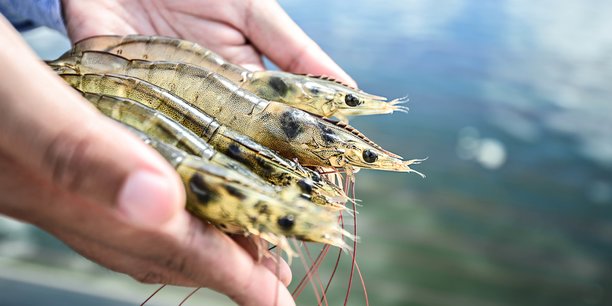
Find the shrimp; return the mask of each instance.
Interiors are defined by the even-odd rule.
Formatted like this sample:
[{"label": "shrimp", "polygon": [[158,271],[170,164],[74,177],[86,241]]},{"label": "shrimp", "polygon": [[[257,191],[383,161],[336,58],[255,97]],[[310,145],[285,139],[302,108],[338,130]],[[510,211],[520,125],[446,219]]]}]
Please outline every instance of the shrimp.
[{"label": "shrimp", "polygon": [[154,148],[175,167],[183,182],[187,196],[187,210],[193,214],[215,225],[227,233],[235,233],[259,236],[271,243],[284,247],[287,252],[291,252],[284,237],[294,237],[300,240],[309,241],[333,245],[343,249],[349,248],[343,237],[355,239],[338,225],[336,215],[325,209],[300,198],[294,193],[289,191],[276,194],[263,193],[250,183],[245,183],[245,178],[240,174],[229,169],[217,166],[198,157],[191,155],[155,139],[137,130],[133,130],[141,139]]},{"label": "shrimp", "polygon": [[63,60],[57,65],[69,67],[78,73],[117,73],[140,78],[174,93],[218,120],[223,124],[265,146],[277,151],[286,158],[298,160],[300,164],[307,166],[343,168],[349,174],[359,168],[419,173],[409,167],[424,161],[421,159],[414,159],[405,161],[399,156],[383,149],[355,129],[341,122],[334,122],[317,117],[303,111],[278,102],[268,101],[242,89],[223,76],[190,64],[171,62],[150,62],[138,60],[128,60],[119,56],[103,52],[85,51],[81,56]]},{"label": "shrimp", "polygon": [[313,114],[325,117],[335,117],[348,123],[348,117],[353,116],[382,114],[390,114],[396,111],[407,112],[408,108],[399,104],[405,102],[406,98],[398,98],[387,102],[387,98],[370,94],[345,84],[330,77],[309,75],[298,75],[281,71],[254,71],[249,76],[249,85],[242,87],[260,96],[269,100],[281,102],[301,109]]},{"label": "shrimp", "polygon": [[[130,124],[137,124],[137,120],[146,121],[146,117],[153,115],[159,119],[152,120],[151,125],[168,121],[160,119],[167,116],[183,126],[166,124],[155,128],[164,130],[167,135],[164,140],[173,134],[170,129],[182,129],[184,135],[194,135],[188,139],[195,143],[199,137],[209,143],[219,151],[238,161],[268,181],[279,186],[287,186],[293,184],[299,186],[315,203],[336,209],[342,209],[347,197],[341,189],[320,176],[317,172],[302,167],[297,163],[284,158],[254,141],[226,127],[195,108],[180,98],[163,89],[141,80],[129,76],[90,74],[81,75],[75,74],[64,74],[60,76],[73,87],[83,92],[131,98],[135,101],[123,101],[122,104],[129,104],[130,111],[141,119],[130,120]],[[119,116],[114,110],[109,109],[103,112]],[[203,150],[204,154],[210,154]]]},{"label": "shrimp", "polygon": [[285,103],[322,117],[330,117],[334,116],[344,121],[350,116],[393,113],[395,111],[407,111],[406,107],[398,105],[406,100],[402,98],[389,101],[384,97],[373,95],[345,84],[326,76],[301,75],[277,71],[250,71],[240,66],[230,63],[217,54],[195,43],[170,37],[138,35],[118,36],[109,35],[91,37],[77,42],[74,46],[64,57],[79,56],[85,51],[103,51],[119,55],[129,59],[135,59],[155,61],[163,60],[189,63],[200,66],[219,74],[238,84],[242,88],[250,91],[265,99]]}]

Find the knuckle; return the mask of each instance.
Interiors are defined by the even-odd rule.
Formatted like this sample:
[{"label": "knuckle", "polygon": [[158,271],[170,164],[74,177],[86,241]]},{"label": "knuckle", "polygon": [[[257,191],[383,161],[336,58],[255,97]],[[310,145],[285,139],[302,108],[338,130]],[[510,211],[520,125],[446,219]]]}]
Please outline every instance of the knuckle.
[{"label": "knuckle", "polygon": [[228,297],[232,300],[239,305],[245,305],[248,298],[252,293],[253,295],[252,288],[254,280],[255,269],[251,267],[251,270],[243,273],[243,277],[238,276],[238,272],[233,279],[231,279],[229,283],[234,284],[234,289],[227,293]]},{"label": "knuckle", "polygon": [[191,274],[187,264],[187,257],[183,255],[174,255],[170,256],[166,256],[153,258],[148,261],[150,264],[137,272],[131,275],[133,278],[142,283],[157,284],[161,283],[168,284],[176,284],[181,283],[180,280],[190,279]]},{"label": "knuckle", "polygon": [[91,146],[91,140],[86,137],[80,136],[76,136],[71,133],[64,132],[57,135],[51,141],[43,155],[43,163],[50,171],[52,180],[61,186],[65,188],[70,192],[76,191],[80,188],[81,184],[86,177],[88,168],[86,156],[88,148]]},{"label": "knuckle", "polygon": [[152,284],[167,283],[166,278],[163,274],[153,271],[144,271],[146,272],[137,273],[131,276],[139,282],[148,284]]},{"label": "knuckle", "polygon": [[[163,268],[167,269],[173,272],[186,277],[192,277],[194,273],[190,266],[195,261],[190,253],[179,251],[181,250],[176,250],[176,251],[167,253],[162,261]],[[189,218],[188,230],[186,234],[180,242],[181,245],[185,245],[190,246],[196,245],[196,237],[199,230],[202,230],[195,219]]]},{"label": "knuckle", "polygon": [[163,267],[171,271],[173,271],[179,273],[179,274],[184,276],[188,276],[187,273],[188,275],[190,269],[187,268],[188,257],[186,255],[182,254],[172,254],[174,255],[168,257],[163,263]]}]

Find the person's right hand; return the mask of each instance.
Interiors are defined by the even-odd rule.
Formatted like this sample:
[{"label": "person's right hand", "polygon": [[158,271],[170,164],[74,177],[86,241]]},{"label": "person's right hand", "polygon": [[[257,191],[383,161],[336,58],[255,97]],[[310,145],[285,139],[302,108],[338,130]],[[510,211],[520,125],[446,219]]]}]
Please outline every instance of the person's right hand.
[{"label": "person's right hand", "polygon": [[133,34],[160,35],[181,38],[198,43],[214,51],[230,62],[247,67],[253,70],[264,70],[262,55],[267,57],[283,71],[304,74],[327,75],[338,79],[356,88],[356,82],[322,50],[290,17],[275,0],[247,0],[229,1],[207,0],[152,0],[146,1],[128,0],[124,1],[106,0],[62,0],[68,34],[74,42],[91,36],[112,34],[117,35]]},{"label": "person's right hand", "polygon": [[[0,213],[31,223],[56,236],[81,254],[109,268],[129,275],[143,282],[209,287],[227,295],[242,305],[295,305],[289,293],[274,274],[275,264],[270,261],[258,262],[235,241],[214,228],[195,219],[185,211],[182,185],[174,170],[156,153],[113,121],[101,115],[39,60],[4,19],[0,16],[0,62],[3,68],[0,77]],[[285,284],[289,282],[290,272],[283,263],[279,277]]]}]

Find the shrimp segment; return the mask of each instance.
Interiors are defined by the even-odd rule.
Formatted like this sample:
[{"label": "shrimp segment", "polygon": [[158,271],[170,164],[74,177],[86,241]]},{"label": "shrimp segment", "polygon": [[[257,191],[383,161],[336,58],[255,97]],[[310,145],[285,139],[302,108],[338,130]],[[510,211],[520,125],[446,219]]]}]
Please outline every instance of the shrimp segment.
[{"label": "shrimp segment", "polygon": [[110,35],[106,36],[95,36],[80,41],[63,57],[79,56],[86,51],[103,51],[119,55],[128,59],[134,59],[154,61],[168,61],[183,62],[199,66],[225,77],[243,88],[252,92],[265,99],[285,103],[295,107],[320,116],[327,117],[335,116],[346,121],[347,116],[386,114],[396,111],[407,111],[405,107],[398,105],[403,99],[397,99],[387,102],[386,98],[370,94],[325,76],[301,75],[277,71],[250,71],[240,66],[230,63],[215,53],[195,43],[170,37],[137,35],[117,36]]},{"label": "shrimp segment", "polygon": [[298,160],[302,165],[320,167],[340,167],[351,173],[355,168],[362,168],[406,172],[415,172],[409,165],[417,164],[423,160],[416,159],[405,161],[398,156],[383,149],[352,128],[332,123],[285,104],[266,100],[240,88],[229,80],[217,74],[189,64],[170,62],[151,62],[127,59],[107,53],[87,51],[80,56],[62,60],[61,66],[68,66],[80,73],[117,73],[140,78],[165,89],[177,95],[196,106],[223,124],[263,145],[279,152],[287,158]]}]

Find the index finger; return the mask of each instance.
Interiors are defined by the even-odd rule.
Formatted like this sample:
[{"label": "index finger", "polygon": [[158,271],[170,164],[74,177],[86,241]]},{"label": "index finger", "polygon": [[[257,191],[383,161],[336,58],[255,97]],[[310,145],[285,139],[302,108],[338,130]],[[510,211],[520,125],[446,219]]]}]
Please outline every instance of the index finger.
[{"label": "index finger", "polygon": [[293,21],[276,1],[252,1],[252,5],[247,12],[244,31],[253,44],[283,70],[295,73],[305,73],[330,76],[338,79],[349,85],[356,87],[356,82],[341,68]]},{"label": "index finger", "polygon": [[209,225],[198,227],[198,223],[190,222],[189,224],[196,227],[188,230],[192,234],[186,234],[181,230],[171,233],[185,244],[179,248],[183,249],[182,254],[190,254],[183,257],[185,263],[177,265],[179,274],[188,275],[195,283],[203,285],[227,295],[238,304],[244,306],[256,306],[295,305],[290,293],[280,279],[264,263],[256,261],[250,253],[228,236],[213,228]]}]

